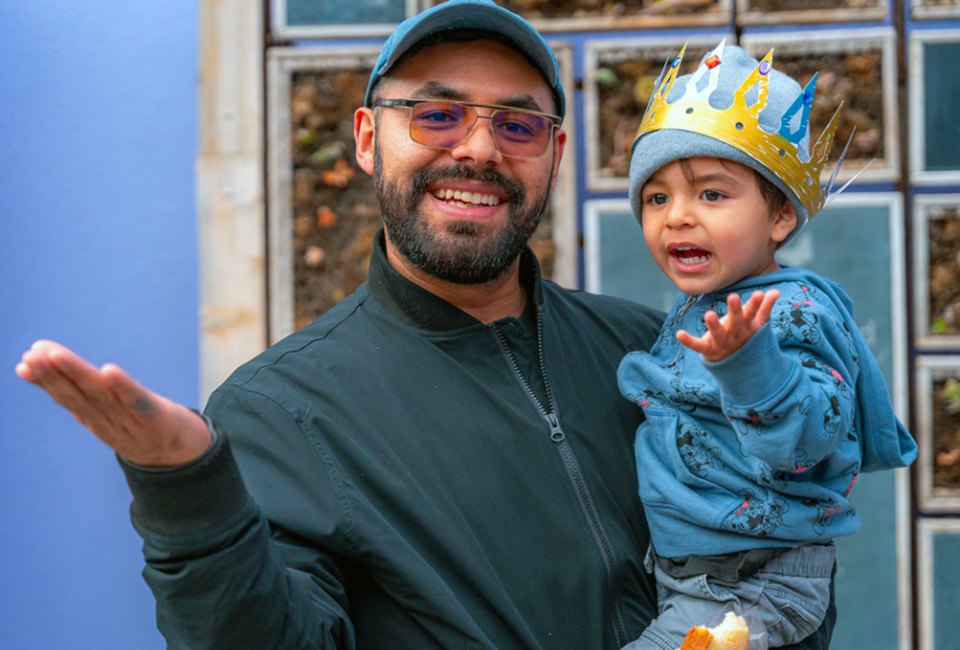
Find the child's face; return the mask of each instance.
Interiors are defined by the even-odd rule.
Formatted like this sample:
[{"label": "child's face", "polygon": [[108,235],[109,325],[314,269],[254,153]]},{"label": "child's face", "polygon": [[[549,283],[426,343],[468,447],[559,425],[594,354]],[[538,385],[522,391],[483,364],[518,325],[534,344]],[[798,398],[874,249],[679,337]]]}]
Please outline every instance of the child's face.
[{"label": "child's face", "polygon": [[663,271],[684,293],[699,294],[721,289],[747,277],[764,274],[779,268],[774,257],[776,247],[793,231],[797,217],[789,202],[774,215],[760,192],[757,176],[753,170],[735,162],[713,158],[699,157],[667,164],[650,177],[641,192],[642,226],[645,240],[656,262]]}]

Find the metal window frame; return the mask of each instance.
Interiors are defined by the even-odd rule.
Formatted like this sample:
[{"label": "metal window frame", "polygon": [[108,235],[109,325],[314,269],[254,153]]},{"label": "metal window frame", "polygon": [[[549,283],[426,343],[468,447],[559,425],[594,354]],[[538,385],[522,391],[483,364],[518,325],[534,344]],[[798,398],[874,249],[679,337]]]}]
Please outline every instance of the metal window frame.
[{"label": "metal window frame", "polygon": [[931,43],[953,42],[960,43],[960,29],[937,29],[935,30],[913,30],[909,37],[909,67],[911,71],[908,81],[908,93],[910,106],[915,108],[909,112],[910,182],[919,186],[960,183],[960,168],[951,170],[925,170],[926,149],[925,144],[925,118],[923,106],[924,45]]},{"label": "metal window frame", "polygon": [[[339,38],[348,37],[360,37],[387,36],[393,32],[399,23],[377,23],[342,25],[292,25],[287,22],[287,14],[288,0],[274,0],[271,6],[271,33],[275,38],[289,40],[305,39],[329,37]],[[420,0],[403,0],[406,18],[416,14],[420,9]]]},{"label": "metal window frame", "polygon": [[[843,194],[832,203],[832,207],[848,208],[884,206],[887,210],[887,226],[889,230],[890,279],[891,359],[892,382],[890,388],[894,409],[901,421],[907,422],[908,398],[906,318],[904,310],[898,308],[905,303],[904,203],[901,194],[896,192],[863,192]],[[894,471],[894,497],[896,537],[897,623],[899,650],[911,650],[912,628],[913,591],[911,581],[911,498],[910,469],[902,468]],[[600,235],[604,216],[631,213],[628,198],[588,200],[584,204],[584,254],[585,290],[602,294]]]},{"label": "metal window frame", "polygon": [[[699,27],[715,27],[729,24],[732,19],[733,0],[717,0],[717,10],[706,12],[702,11],[687,15],[675,16],[665,16],[650,14],[637,14],[605,15],[559,18],[546,18],[528,17],[529,22],[542,33],[547,34],[559,32],[619,31],[632,30],[648,30],[680,27],[684,28]],[[440,3],[435,0],[423,0],[423,9]]]},{"label": "metal window frame", "polygon": [[[934,518],[936,519],[919,519],[917,530],[917,574],[918,596],[917,600],[919,643],[918,650],[936,650],[935,644],[934,583],[937,576],[944,574],[937,571],[934,544],[934,538],[938,535],[960,535],[960,519]],[[940,648],[947,647],[941,643]]]},{"label": "metal window frame", "polygon": [[[897,137],[899,118],[897,98],[898,83],[897,78],[896,31],[892,28],[878,28],[872,27],[847,30],[818,30],[744,34],[741,39],[742,47],[755,56],[761,56],[771,49],[775,49],[774,64],[776,68],[776,56],[786,54],[829,54],[864,50],[870,47],[881,51],[881,68],[883,110],[884,156],[863,169],[845,163],[837,177],[839,181],[847,181],[861,171],[856,183],[897,181],[900,174],[900,145]],[[824,175],[829,175],[833,168],[831,164],[824,169]],[[835,142],[835,147],[843,147],[844,142]]]},{"label": "metal window frame", "polygon": [[884,0],[875,0],[877,5],[863,8],[847,7],[842,7],[831,9],[804,9],[800,10],[766,11],[751,9],[751,0],[736,0],[738,24],[743,26],[824,23],[878,21],[887,19],[887,8],[888,2]]},{"label": "metal window frame", "polygon": [[960,334],[940,336],[934,335],[930,332],[929,273],[929,221],[936,216],[932,212],[939,207],[955,206],[960,210],[960,194],[928,194],[914,196],[913,225],[913,262],[914,306],[916,317],[916,347],[925,351],[960,349]]},{"label": "metal window frame", "polygon": [[708,48],[715,46],[724,38],[733,43],[733,34],[725,32],[703,34],[620,38],[586,41],[584,48],[584,72],[583,87],[586,184],[588,189],[595,192],[626,191],[630,188],[627,176],[612,176],[603,174],[600,162],[600,101],[597,89],[597,74],[605,54],[612,53],[627,59],[632,52],[637,59],[643,58],[653,62],[658,69],[669,58],[675,55],[683,44],[687,44],[688,49],[703,47]]},{"label": "metal window frame", "polygon": [[917,462],[918,480],[917,490],[918,506],[922,512],[960,515],[960,489],[936,488],[933,484],[933,433],[934,419],[932,402],[933,398],[932,383],[948,376],[960,377],[960,355],[950,355],[921,355],[915,361],[916,401],[916,417],[917,429],[914,433],[916,437],[920,451]]},{"label": "metal window frame", "polygon": [[[290,99],[292,74],[314,70],[368,69],[373,67],[379,52],[379,46],[348,45],[340,46],[271,48],[267,55],[267,221],[269,248],[268,253],[268,314],[270,343],[275,342],[294,331],[294,264],[291,232],[293,227],[291,159],[292,155]],[[578,281],[578,263],[575,129],[570,129],[567,133],[566,154],[560,165],[556,184],[551,195],[551,229],[555,248],[553,280],[564,286],[575,288]],[[567,43],[550,43],[557,55],[565,88],[573,88],[573,51]],[[576,124],[576,115],[574,102],[569,101],[565,124]]]},{"label": "metal window frame", "polygon": [[929,5],[925,5],[923,0],[911,0],[910,9],[912,19],[927,20],[941,19],[955,17],[960,17],[960,4],[949,5],[945,6]]}]

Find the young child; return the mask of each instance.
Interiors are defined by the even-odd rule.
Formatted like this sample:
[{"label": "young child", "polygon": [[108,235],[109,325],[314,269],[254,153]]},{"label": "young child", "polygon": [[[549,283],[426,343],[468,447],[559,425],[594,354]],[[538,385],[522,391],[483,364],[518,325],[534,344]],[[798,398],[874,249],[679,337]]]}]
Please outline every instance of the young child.
[{"label": "young child", "polygon": [[740,48],[722,43],[689,75],[676,77],[684,50],[663,70],[634,142],[630,174],[630,201],[658,267],[685,293],[667,315],[660,337],[650,352],[626,355],[617,373],[621,392],[644,409],[646,420],[637,431],[636,450],[640,490],[653,540],[646,565],[657,577],[661,614],[630,648],[676,649],[691,626],[716,623],[724,609],[733,608],[764,624],[770,648],[799,642],[818,628],[826,612],[835,554],[832,538],[854,533],[861,525],[849,495],[860,472],[905,466],[914,460],[917,446],[894,415],[879,368],[853,320],[851,300],[838,284],[804,269],[778,266],[774,253],[833,196],[819,182],[837,123],[836,113],[810,152],[808,124],[815,77],[806,88],[772,68],[772,51],[759,63]]}]

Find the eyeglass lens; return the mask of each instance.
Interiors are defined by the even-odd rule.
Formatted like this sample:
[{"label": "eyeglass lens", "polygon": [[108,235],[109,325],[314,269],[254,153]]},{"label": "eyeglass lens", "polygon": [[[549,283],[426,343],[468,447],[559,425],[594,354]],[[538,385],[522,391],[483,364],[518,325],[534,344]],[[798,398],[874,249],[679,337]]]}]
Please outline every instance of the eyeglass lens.
[{"label": "eyeglass lens", "polygon": [[[415,141],[428,146],[447,149],[455,148],[469,136],[479,117],[474,107],[453,102],[419,102],[411,108],[410,137]],[[526,111],[497,109],[489,116],[497,148],[504,155],[520,157],[538,157],[547,149],[552,131],[552,122],[547,118]]]}]

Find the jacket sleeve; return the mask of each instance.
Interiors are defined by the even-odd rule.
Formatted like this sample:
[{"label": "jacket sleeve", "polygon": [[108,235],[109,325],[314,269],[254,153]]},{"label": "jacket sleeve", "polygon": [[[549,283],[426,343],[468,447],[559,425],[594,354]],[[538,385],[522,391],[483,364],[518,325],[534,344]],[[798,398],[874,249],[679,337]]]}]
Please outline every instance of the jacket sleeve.
[{"label": "jacket sleeve", "polygon": [[822,300],[779,299],[769,320],[740,350],[723,361],[704,364],[718,381],[721,391],[721,409],[736,431],[743,451],[762,460],[777,469],[811,467],[832,454],[840,441],[853,427],[856,405],[854,390],[859,370],[857,353],[848,325],[821,293]]},{"label": "jacket sleeve", "polygon": [[[144,542],[145,568],[143,574],[157,601],[157,623],[170,648],[284,649],[289,648],[355,648],[341,571],[324,549],[269,523],[263,507],[252,498],[224,430],[207,417],[216,439],[210,451],[193,465],[169,470],[153,470],[122,463],[134,497],[131,509],[133,523]],[[272,419],[276,428],[288,423],[277,422],[277,407],[262,400],[256,404],[245,398],[246,408],[229,411],[229,428],[252,427],[265,436],[264,421]],[[291,487],[304,478],[275,465],[277,472],[254,479],[254,483],[271,482],[277,500],[301,500]],[[222,405],[235,400],[221,393],[212,398],[206,414],[228,413]],[[311,487],[321,491],[332,486],[313,483]]]}]

